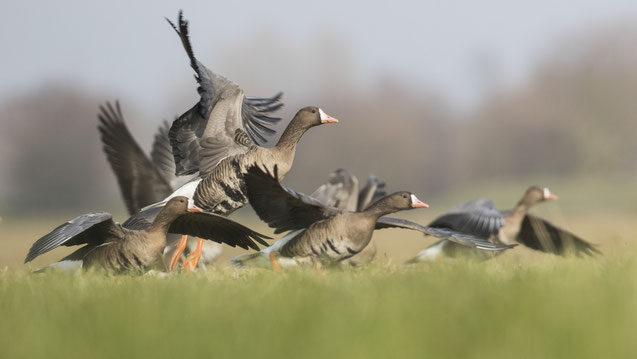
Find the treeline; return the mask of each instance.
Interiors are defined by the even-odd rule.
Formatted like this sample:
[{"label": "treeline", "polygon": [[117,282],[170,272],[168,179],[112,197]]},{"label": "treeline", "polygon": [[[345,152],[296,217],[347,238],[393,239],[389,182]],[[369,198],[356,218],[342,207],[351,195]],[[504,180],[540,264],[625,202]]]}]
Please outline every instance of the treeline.
[{"label": "treeline", "polygon": [[[443,192],[452,186],[470,185],[471,181],[505,176],[554,175],[569,177],[586,173],[637,175],[637,28],[614,29],[557,44],[553,53],[539,64],[527,82],[521,86],[494,94],[472,113],[460,115],[438,95],[386,77],[363,89],[342,80],[346,75],[330,68],[318,89],[307,96],[343,121],[336,126],[322,126],[307,133],[299,148],[295,165],[286,182],[302,191],[310,191],[324,181],[329,172],[339,167],[350,169],[363,181],[367,173],[373,172],[391,183],[390,189],[410,189],[426,196]],[[51,209],[101,209],[96,203],[112,201],[118,197],[114,179],[101,152],[96,126],[97,105],[108,98],[69,86],[49,85],[37,91],[5,101],[0,110],[3,129],[0,135],[2,211],[35,211]],[[151,119],[140,125],[135,106],[125,106],[127,120],[141,143],[147,143],[160,119]],[[286,117],[308,103],[296,103],[286,102]],[[329,85],[339,83],[338,89]],[[175,113],[186,109],[175,108]]]}]

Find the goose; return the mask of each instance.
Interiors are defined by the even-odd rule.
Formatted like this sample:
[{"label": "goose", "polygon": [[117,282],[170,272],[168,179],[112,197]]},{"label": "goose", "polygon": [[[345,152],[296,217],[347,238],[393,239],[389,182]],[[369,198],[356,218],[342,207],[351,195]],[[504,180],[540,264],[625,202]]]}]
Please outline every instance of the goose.
[{"label": "goose", "polygon": [[30,249],[25,259],[25,264],[60,245],[69,246],[85,245],[60,261],[81,261],[84,269],[97,268],[115,274],[130,272],[142,273],[163,263],[162,256],[166,243],[166,236],[168,232],[200,237],[244,248],[259,249],[255,242],[264,243],[263,239],[267,237],[222,216],[203,212],[187,198],[179,196],[172,199],[161,209],[156,209],[157,213],[152,223],[137,222],[136,226],[128,227],[114,222],[110,213],[100,212],[84,214],[59,226],[35,242]]},{"label": "goose", "polygon": [[[337,169],[329,175],[327,182],[322,185],[310,195],[326,206],[354,212],[365,210],[369,205],[387,194],[383,190],[385,183],[381,181],[373,174],[368,175],[367,181],[364,187],[359,191],[357,178],[344,169]],[[357,266],[369,263],[375,258],[377,251],[376,242],[373,236],[368,245],[359,253],[349,258],[342,261],[341,263]]]},{"label": "goose", "polygon": [[[283,179],[292,167],[297,144],[305,132],[315,126],[330,123],[339,123],[337,119],[324,112],[321,108],[310,106],[300,109],[284,130],[275,146],[267,148],[251,142],[260,131],[250,129],[263,129],[264,115],[256,116],[251,120],[247,114],[268,112],[272,107],[268,105],[263,108],[246,106],[242,90],[233,82],[213,73],[196,60],[188,35],[188,24],[179,12],[179,27],[168,21],[178,34],[189,57],[199,83],[200,102],[173,122],[169,134],[178,174],[186,174],[199,170],[198,175],[191,181],[179,188],[164,200],[145,209],[163,205],[174,196],[185,196],[193,199],[195,204],[207,211],[227,216],[247,203],[243,177],[249,167],[257,164],[271,169],[276,165],[279,169],[279,179]],[[171,262],[182,254],[177,250]],[[212,85],[213,82],[223,83],[223,86]],[[272,102],[264,99],[263,104]],[[179,248],[186,239],[182,238]],[[145,215],[143,210],[139,215]]]},{"label": "goose", "polygon": [[490,250],[503,250],[511,246],[495,244],[466,235],[453,232],[448,230],[425,227],[409,221],[384,216],[398,211],[416,208],[427,208],[428,205],[419,200],[413,193],[403,191],[384,196],[359,213],[326,206],[311,197],[284,187],[279,183],[276,165],[272,174],[258,166],[252,166],[245,176],[248,198],[257,215],[278,233],[292,231],[269,247],[257,253],[234,257],[231,262],[237,267],[264,266],[280,271],[281,267],[295,266],[301,263],[313,263],[328,264],[341,262],[361,252],[369,242],[375,229],[388,228],[407,228],[470,246]]},{"label": "goose", "polygon": [[[433,221],[429,226],[439,228],[444,228],[473,235],[494,242],[508,244],[519,243],[532,249],[557,255],[565,255],[570,251],[574,252],[577,256],[599,254],[599,250],[592,244],[567,231],[552,224],[546,220],[527,213],[534,205],[547,201],[553,201],[559,198],[546,187],[531,186],[526,191],[513,210],[499,211],[491,200],[485,198],[473,200],[457,205]],[[484,259],[492,258],[458,246],[448,241],[441,240],[417,254],[415,258],[409,261],[411,263],[443,258],[452,258],[462,255],[476,255]]]},{"label": "goose", "polygon": [[174,121],[169,132],[170,141],[172,146],[177,175],[194,175],[197,171],[210,172],[222,158],[232,154],[245,152],[245,146],[266,144],[269,138],[278,133],[273,128],[282,118],[271,116],[284,106],[280,101],[282,96],[281,92],[269,98],[246,97],[238,84],[210,70],[196,59],[189,37],[188,21],[183,18],[183,11],[179,10],[177,25],[165,18],[178,35],[190,61],[198,86],[197,90],[201,99],[191,108]]},{"label": "goose", "polygon": [[[170,195],[173,191],[173,186],[176,181],[174,160],[168,136],[169,124],[165,120],[154,137],[150,159],[143,151],[131,134],[125,123],[119,101],[115,101],[115,106],[109,102],[99,107],[98,126],[105,155],[117,179],[121,194],[129,214],[132,215],[138,212],[144,207],[157,202]],[[195,247],[199,243],[193,238],[189,238],[186,247],[190,253],[202,253],[200,263],[196,259],[196,254],[186,257],[182,266],[187,269],[192,269],[198,266],[212,263],[219,257],[223,249],[221,244],[210,241],[202,242],[202,248]],[[179,237],[169,233],[167,240],[167,244],[164,256],[171,254],[176,250]]]}]

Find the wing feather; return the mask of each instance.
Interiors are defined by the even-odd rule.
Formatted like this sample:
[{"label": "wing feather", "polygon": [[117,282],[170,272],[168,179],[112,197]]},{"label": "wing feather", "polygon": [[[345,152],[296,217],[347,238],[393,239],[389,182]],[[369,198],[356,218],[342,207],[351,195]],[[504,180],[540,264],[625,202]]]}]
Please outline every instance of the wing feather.
[{"label": "wing feather", "polygon": [[484,250],[493,251],[500,251],[516,246],[490,242],[484,239],[471,235],[457,232],[452,230],[441,228],[436,228],[424,226],[414,222],[402,219],[383,216],[377,222],[376,229],[391,228],[401,228],[419,231],[429,236],[433,236],[437,238],[448,240],[462,245]]},{"label": "wing feather", "polygon": [[108,101],[105,106],[100,106],[99,121],[98,129],[100,133],[104,152],[111,167],[117,178],[120,190],[130,214],[136,213],[145,206],[159,201],[172,193],[172,188],[168,180],[160,173],[158,169],[143,152],[129,131],[124,120],[118,100],[114,106]]},{"label": "wing feather", "polygon": [[103,243],[107,238],[110,230],[115,226],[111,214],[104,212],[98,212],[81,215],[59,226],[35,242],[30,249],[25,259],[25,263],[29,262],[39,256],[61,245],[67,246],[71,246],[83,244],[96,245]]},{"label": "wing feather", "polygon": [[308,196],[283,187],[278,181],[277,167],[275,167],[273,175],[257,166],[252,166],[248,171],[244,178],[246,185],[248,198],[257,215],[278,233],[290,230],[303,229],[308,227],[313,223],[329,217],[340,212],[338,209],[326,207],[318,201]]},{"label": "wing feather", "polygon": [[579,256],[583,254],[590,256],[601,253],[594,245],[573,234],[550,223],[542,218],[531,215],[526,215],[522,223],[519,234],[516,238],[517,241],[526,246],[533,249],[558,255],[563,255],[572,252]]},{"label": "wing feather", "polygon": [[491,200],[485,199],[479,199],[466,202],[452,208],[429,224],[430,227],[441,228],[445,228],[459,232],[473,235],[481,238],[486,239],[498,233],[503,221],[502,213],[496,209],[494,204]]},{"label": "wing feather", "polygon": [[337,208],[344,210],[353,211],[357,211],[358,191],[358,182],[357,178],[344,169],[337,169],[329,175],[327,182],[322,185],[310,195],[312,197],[326,206]]},{"label": "wing feather", "polygon": [[251,248],[255,250],[260,250],[256,242],[267,247],[269,244],[263,240],[271,238],[263,235],[232,220],[222,216],[208,212],[197,212],[183,215],[176,219],[170,227],[169,233],[184,234],[210,240],[220,243],[224,243],[233,247],[237,246],[246,249]]},{"label": "wing feather", "polygon": [[177,175],[193,174],[199,171],[205,174],[212,170],[224,157],[246,150],[244,146],[233,141],[236,129],[243,129],[254,144],[262,145],[267,141],[266,137],[273,136],[276,132],[272,127],[281,120],[271,115],[282,107],[281,92],[270,98],[253,98],[245,97],[242,91],[236,83],[208,69],[196,59],[189,37],[188,21],[183,18],[183,12],[179,11],[178,26],[166,19],[177,33],[188,56],[198,84],[199,102],[173,122],[169,134],[175,162]]}]

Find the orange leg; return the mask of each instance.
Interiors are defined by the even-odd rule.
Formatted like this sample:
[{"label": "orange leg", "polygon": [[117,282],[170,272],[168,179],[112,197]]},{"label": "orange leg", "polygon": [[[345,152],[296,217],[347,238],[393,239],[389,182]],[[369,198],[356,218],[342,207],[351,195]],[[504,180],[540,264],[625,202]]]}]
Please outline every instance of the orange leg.
[{"label": "orange leg", "polygon": [[177,265],[178,261],[186,247],[187,239],[187,235],[183,235],[178,243],[172,258],[169,265],[169,269],[170,271],[174,271]]},{"label": "orange leg", "polygon": [[204,239],[202,238],[197,238],[197,245],[195,251],[192,252],[185,260],[182,265],[182,268],[187,271],[191,271],[195,269],[201,256],[202,252],[202,248]]},{"label": "orange leg", "polygon": [[269,254],[269,258],[272,264],[273,268],[276,273],[282,273],[282,270],[276,258],[276,254],[274,252],[270,252]]}]

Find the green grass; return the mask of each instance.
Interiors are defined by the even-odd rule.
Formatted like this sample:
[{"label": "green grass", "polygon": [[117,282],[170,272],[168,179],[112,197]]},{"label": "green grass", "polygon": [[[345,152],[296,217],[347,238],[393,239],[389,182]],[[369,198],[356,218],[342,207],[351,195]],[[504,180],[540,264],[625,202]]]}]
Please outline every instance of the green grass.
[{"label": "green grass", "polygon": [[[0,358],[111,358],[294,357],[401,358],[408,357],[449,358],[632,358],[637,349],[637,254],[633,182],[614,181],[612,185],[584,179],[576,181],[530,181],[550,186],[561,198],[559,202],[540,205],[533,211],[599,245],[604,255],[591,259],[559,258],[518,247],[489,262],[436,263],[410,266],[399,265],[434,240],[409,231],[385,230],[375,232],[379,255],[374,265],[354,270],[309,269],[278,274],[263,270],[237,270],[228,266],[229,257],[246,252],[226,247],[219,264],[204,272],[167,276],[109,277],[89,272],[30,274],[30,270],[56,261],[72,249],[59,248],[24,266],[21,262],[33,241],[78,213],[31,218],[5,216],[0,230]],[[430,201],[431,209],[399,214],[425,224],[454,203],[479,196],[491,196],[501,208],[511,207],[527,186],[516,183],[496,188],[490,183]],[[273,233],[247,209],[232,217],[264,234]]]},{"label": "green grass", "polygon": [[546,256],[530,265],[523,265],[501,258],[486,263],[468,262],[399,266],[381,261],[366,268],[351,270],[310,269],[277,274],[263,270],[243,271],[226,268],[217,268],[189,275],[126,277],[111,277],[88,273],[49,273],[36,275],[10,269],[0,275],[0,358],[106,357],[343,357],[522,358],[571,357],[575,358],[632,357],[637,349],[637,261],[625,253],[611,258],[583,259],[563,259]]}]

